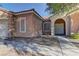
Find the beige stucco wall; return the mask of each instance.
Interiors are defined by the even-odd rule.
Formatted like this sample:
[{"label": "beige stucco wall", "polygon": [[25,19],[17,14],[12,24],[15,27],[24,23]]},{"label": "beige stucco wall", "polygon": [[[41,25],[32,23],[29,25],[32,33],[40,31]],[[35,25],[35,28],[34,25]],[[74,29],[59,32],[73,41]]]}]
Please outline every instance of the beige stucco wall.
[{"label": "beige stucco wall", "polygon": [[72,33],[78,33],[79,31],[79,11],[75,11],[77,12],[71,14],[71,22],[72,20],[71,25],[72,23],[71,29]]},{"label": "beige stucco wall", "polygon": [[42,20],[35,15],[33,14],[32,18],[34,29],[33,31],[35,36],[38,36],[42,35]]},{"label": "beige stucco wall", "polygon": [[[17,15],[16,18],[16,28],[15,37],[36,37],[38,35],[37,31],[40,31],[41,27],[41,23],[42,21],[35,15],[31,13],[27,14],[22,15],[24,14],[21,15]],[[19,19],[18,18],[21,17],[26,17],[25,21],[26,19],[26,31],[27,32],[23,33],[19,31]]]}]

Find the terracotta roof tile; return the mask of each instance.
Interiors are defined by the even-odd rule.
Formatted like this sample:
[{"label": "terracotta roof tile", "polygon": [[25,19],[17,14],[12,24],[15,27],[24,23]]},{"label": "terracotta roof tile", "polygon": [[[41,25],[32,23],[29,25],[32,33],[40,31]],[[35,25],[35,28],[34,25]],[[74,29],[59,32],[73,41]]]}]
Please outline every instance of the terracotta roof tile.
[{"label": "terracotta roof tile", "polygon": [[48,16],[43,16],[44,20],[50,20]]}]

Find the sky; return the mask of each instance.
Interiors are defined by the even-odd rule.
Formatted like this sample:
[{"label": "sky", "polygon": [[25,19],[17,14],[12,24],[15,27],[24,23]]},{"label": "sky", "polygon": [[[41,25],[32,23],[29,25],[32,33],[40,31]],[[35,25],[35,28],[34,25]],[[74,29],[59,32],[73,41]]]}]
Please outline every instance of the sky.
[{"label": "sky", "polygon": [[2,3],[0,4],[1,6],[2,7],[8,10],[16,12],[19,11],[28,10],[33,8],[42,16],[48,16],[50,14],[46,11],[45,10],[47,7],[47,5],[43,3]]}]

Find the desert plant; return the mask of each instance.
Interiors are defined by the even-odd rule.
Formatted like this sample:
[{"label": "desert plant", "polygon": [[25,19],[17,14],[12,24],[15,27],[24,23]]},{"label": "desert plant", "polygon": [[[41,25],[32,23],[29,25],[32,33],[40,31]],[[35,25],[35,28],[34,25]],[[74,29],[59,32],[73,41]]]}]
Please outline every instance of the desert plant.
[{"label": "desert plant", "polygon": [[79,33],[75,33],[77,34],[72,34],[70,37],[70,38],[75,39],[79,39]]}]

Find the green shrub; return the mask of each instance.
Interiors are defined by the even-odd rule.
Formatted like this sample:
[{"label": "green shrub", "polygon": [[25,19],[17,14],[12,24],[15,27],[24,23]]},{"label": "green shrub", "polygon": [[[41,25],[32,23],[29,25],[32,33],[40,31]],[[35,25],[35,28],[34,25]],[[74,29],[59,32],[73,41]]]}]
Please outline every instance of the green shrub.
[{"label": "green shrub", "polygon": [[75,33],[77,34],[72,34],[70,37],[70,38],[75,39],[79,39],[79,33]]}]

